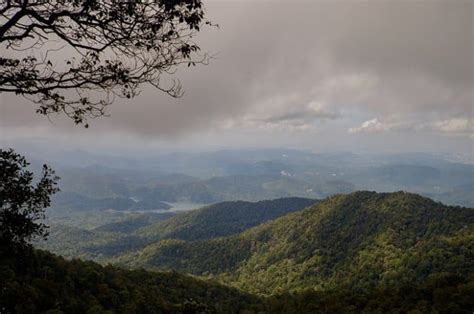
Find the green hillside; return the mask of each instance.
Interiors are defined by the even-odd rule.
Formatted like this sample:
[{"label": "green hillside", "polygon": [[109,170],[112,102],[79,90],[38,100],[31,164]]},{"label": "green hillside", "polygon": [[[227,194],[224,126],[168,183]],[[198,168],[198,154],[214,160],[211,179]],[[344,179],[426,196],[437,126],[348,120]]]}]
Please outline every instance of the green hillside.
[{"label": "green hillside", "polygon": [[[16,258],[0,256],[0,312],[5,313],[405,313],[471,313],[474,306],[474,209],[447,206],[414,194],[359,192],[335,196],[314,204],[314,200],[286,199],[258,203],[226,202],[173,217],[169,227],[153,235],[167,238],[135,251],[108,260],[126,267],[183,271],[204,277],[200,279],[173,271],[159,272],[126,269],[73,259],[69,261],[44,251],[34,251]],[[87,231],[71,228],[52,235],[54,239],[62,239],[78,249],[69,252],[69,256],[80,256],[87,248],[87,243],[110,243],[120,232],[133,232],[137,227],[151,223],[148,217],[135,215],[129,230],[124,221]],[[239,228],[262,219],[283,215],[285,211],[295,211],[238,233]],[[141,235],[156,229],[164,221],[140,230],[135,236],[140,241]],[[121,239],[125,247],[134,243],[123,233]],[[209,222],[210,230],[226,229],[220,233],[200,230]],[[302,208],[313,203],[305,209],[297,210],[296,204]],[[231,234],[223,237],[215,237],[221,234]]]},{"label": "green hillside", "polygon": [[331,197],[311,207],[263,224],[233,236],[196,241],[170,239],[151,244],[139,251],[126,254],[115,260],[127,266],[160,269],[173,269],[199,275],[214,277],[221,281],[255,293],[268,294],[305,289],[328,290],[345,288],[353,290],[405,285],[421,284],[432,274],[450,273],[465,277],[474,272],[474,209],[446,206],[415,194],[400,192],[392,193],[357,192],[350,194]]},{"label": "green hillside", "polygon": [[156,313],[324,313],[471,313],[474,306],[474,277],[462,277],[445,273],[430,277],[425,283],[360,291],[338,289],[325,291],[306,290],[295,293],[286,293],[263,297],[256,296],[213,282],[200,280],[192,277],[174,272],[152,272],[141,270],[132,271],[109,266],[105,267],[95,263],[77,260],[68,261],[44,251],[33,251],[17,257],[0,257],[0,309],[2,313],[46,313],[50,314],[71,313],[135,313],[139,314]]},{"label": "green hillside", "polygon": [[[124,221],[124,225],[108,225],[94,229],[95,237],[80,238],[76,239],[84,244],[78,256],[90,258],[100,258],[104,256],[113,256],[129,250],[136,249],[163,239],[201,240],[236,234],[264,222],[304,208],[315,203],[317,200],[293,197],[266,201],[254,202],[237,201],[219,203],[195,210],[178,214],[171,218],[150,225],[131,233],[123,234],[114,233],[113,235],[98,231],[111,230],[116,231],[125,229],[125,226],[137,225],[129,219]],[[54,236],[54,241],[46,243],[42,248],[51,249],[56,253],[63,254],[77,248],[70,236],[63,232],[63,237]],[[73,235],[78,233],[74,231]]]},{"label": "green hillside", "polygon": [[64,212],[50,218],[46,221],[49,226],[49,234],[47,240],[41,240],[34,243],[35,247],[53,252],[67,258],[76,258],[95,259],[87,251],[89,247],[104,245],[109,243],[118,241],[123,245],[126,243],[134,244],[135,237],[129,236],[136,230],[169,218],[176,214],[170,212],[160,213],[133,213],[101,212],[95,215],[87,214],[83,212]]},{"label": "green hillside", "polygon": [[147,227],[139,231],[139,235],[156,239],[162,239],[166,238],[188,240],[199,240],[208,239],[235,234],[257,225],[268,220],[274,219],[288,213],[302,209],[315,203],[315,200],[295,197],[272,200],[255,202],[237,201],[223,202],[212,205],[196,210],[181,214],[159,223]]},{"label": "green hillside", "polygon": [[132,313],[236,313],[259,306],[260,300],[256,297],[216,283],[207,282],[174,272],[160,273],[147,272],[142,270],[130,271],[109,266],[105,267],[95,263],[76,260],[68,261],[44,251],[34,251],[17,258],[0,258],[0,312],[5,313]]},{"label": "green hillside", "polygon": [[175,213],[169,212],[159,213],[135,214],[128,215],[126,218],[119,221],[105,224],[98,227],[94,229],[94,231],[105,232],[111,232],[126,233],[126,234],[134,232],[139,229],[153,224],[161,221],[166,220],[175,215]]},{"label": "green hillside", "polygon": [[320,291],[308,290],[295,293],[287,293],[275,295],[265,299],[265,308],[259,313],[326,313],[330,314],[339,313],[343,314],[350,313],[398,313],[440,313],[447,314],[456,313],[471,314],[474,307],[474,276],[465,278],[450,274],[442,273],[431,276],[422,284],[415,284],[360,290],[340,290]]}]

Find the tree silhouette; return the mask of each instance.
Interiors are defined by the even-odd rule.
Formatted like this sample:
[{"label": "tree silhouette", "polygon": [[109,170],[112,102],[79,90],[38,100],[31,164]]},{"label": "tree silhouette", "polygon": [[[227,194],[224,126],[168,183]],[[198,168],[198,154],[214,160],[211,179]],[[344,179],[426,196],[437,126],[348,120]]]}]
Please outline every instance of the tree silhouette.
[{"label": "tree silhouette", "polygon": [[[0,47],[4,52],[0,58],[0,91],[18,94],[26,97],[39,105],[37,112],[44,115],[52,113],[64,113],[76,123],[87,125],[87,119],[105,115],[104,108],[117,97],[131,98],[137,95],[142,84],[147,83],[176,98],[182,95],[181,83],[174,79],[164,83],[160,80],[164,74],[174,74],[179,64],[193,65],[207,62],[208,54],[199,54],[199,47],[191,40],[203,24],[210,24],[204,17],[204,10],[201,0],[137,0],[133,1],[107,0],[69,0],[57,1],[7,0],[0,3]],[[58,56],[58,51],[62,51],[62,55]]]},{"label": "tree silhouette", "polygon": [[12,150],[0,150],[0,254],[5,253],[11,253],[12,249],[21,249],[29,246],[29,241],[37,237],[45,237],[47,234],[47,226],[38,220],[44,218],[44,209],[50,205],[50,196],[58,191],[57,184],[58,177],[55,176],[54,171],[44,164],[41,178],[33,185],[33,173],[27,170],[29,164],[24,157],[16,153]]}]

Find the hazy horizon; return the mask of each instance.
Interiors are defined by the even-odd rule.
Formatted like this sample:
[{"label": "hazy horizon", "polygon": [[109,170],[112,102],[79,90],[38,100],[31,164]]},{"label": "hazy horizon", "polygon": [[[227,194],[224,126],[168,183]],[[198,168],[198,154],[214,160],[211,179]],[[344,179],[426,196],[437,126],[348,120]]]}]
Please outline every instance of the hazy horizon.
[{"label": "hazy horizon", "polygon": [[208,18],[220,28],[205,28],[196,40],[204,50],[215,56],[209,64],[179,70],[176,75],[182,82],[185,92],[183,98],[175,99],[146,86],[140,95],[130,100],[119,99],[107,109],[108,117],[92,120],[89,129],[76,126],[70,121],[53,115],[48,119],[35,113],[35,106],[23,98],[5,93],[0,94],[0,138],[2,147],[37,145],[49,150],[58,148],[130,154],[163,151],[209,151],[223,149],[258,148],[294,148],[318,152],[393,153],[420,152],[472,154],[474,142],[473,111],[473,1],[391,2],[297,2],[291,4],[277,1],[267,1],[257,4],[246,1],[206,2]]}]

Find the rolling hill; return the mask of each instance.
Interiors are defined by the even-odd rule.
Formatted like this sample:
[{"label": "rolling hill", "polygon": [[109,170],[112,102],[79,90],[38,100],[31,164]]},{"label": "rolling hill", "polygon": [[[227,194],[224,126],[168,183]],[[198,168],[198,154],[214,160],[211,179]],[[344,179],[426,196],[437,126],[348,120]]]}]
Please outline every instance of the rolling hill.
[{"label": "rolling hill", "polygon": [[128,267],[144,267],[152,269],[171,269],[216,278],[222,282],[259,294],[269,294],[306,289],[326,290],[341,289],[366,289],[407,284],[420,284],[435,274],[450,273],[465,277],[474,272],[474,209],[446,206],[415,194],[401,192],[391,193],[357,192],[346,195],[336,195],[310,207],[262,224],[235,235],[205,240],[191,241],[180,239],[168,239],[153,243],[137,251],[127,253],[112,260]]},{"label": "rolling hill", "polygon": [[141,247],[147,244],[169,238],[188,240],[207,239],[235,234],[264,222],[304,208],[317,202],[316,200],[292,197],[274,200],[255,202],[236,201],[213,204],[200,209],[177,214],[170,218],[163,217],[166,213],[160,214],[132,215],[123,220],[99,226],[90,230],[81,230],[80,228],[62,225],[52,225],[50,240],[40,244],[41,248],[69,257],[80,257],[101,260],[103,256],[111,256]]},{"label": "rolling hill", "polygon": [[195,313],[236,313],[252,309],[253,307],[262,308],[262,302],[256,297],[244,292],[215,283],[204,281],[174,272],[148,272],[141,270],[131,271],[110,266],[104,267],[96,263],[77,260],[68,261],[45,251],[31,251],[16,257],[8,257],[0,256],[0,309],[2,313]]},{"label": "rolling hill", "polygon": [[474,303],[473,293],[474,275],[468,278],[445,273],[431,277],[422,285],[414,284],[360,291],[348,290],[337,290],[321,291],[307,290],[294,293],[286,293],[263,297],[254,295],[210,281],[199,280],[190,276],[173,272],[153,272],[141,270],[128,270],[75,259],[70,261],[44,251],[31,251],[15,257],[0,256],[0,306],[3,313],[163,313],[329,313],[416,313],[471,313]]},{"label": "rolling hill", "polygon": [[199,209],[177,215],[165,221],[145,227],[138,231],[139,235],[154,240],[161,239],[203,240],[235,234],[257,225],[266,221],[271,220],[291,212],[299,210],[318,202],[316,200],[294,197],[271,200],[254,202],[236,201],[222,202]]},{"label": "rolling hill", "polygon": [[[107,256],[99,250],[100,260],[119,264],[124,268],[73,259],[69,261],[43,251],[36,251],[18,260],[10,257],[0,257],[0,303],[5,313],[84,313],[116,312],[121,313],[339,313],[357,312],[372,313],[390,312],[453,313],[470,313],[474,305],[474,258],[474,209],[447,206],[415,194],[401,192],[393,193],[358,192],[346,195],[337,195],[321,201],[293,198],[259,202],[224,202],[168,218],[134,214],[128,218],[86,230],[64,226],[64,230],[52,235],[55,240],[68,242],[61,249],[74,249],[65,255],[91,257],[89,249],[107,249],[112,244],[121,246],[117,252],[128,251],[118,256]],[[201,279],[177,271],[200,275]],[[129,270],[143,267],[149,270]]]}]

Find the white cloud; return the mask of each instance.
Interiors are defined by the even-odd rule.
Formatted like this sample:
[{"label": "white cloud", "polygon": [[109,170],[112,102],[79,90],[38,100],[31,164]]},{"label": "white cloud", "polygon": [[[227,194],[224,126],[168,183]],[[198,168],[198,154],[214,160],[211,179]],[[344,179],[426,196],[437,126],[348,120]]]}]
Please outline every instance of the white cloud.
[{"label": "white cloud", "polygon": [[348,130],[350,134],[351,133],[372,132],[374,132],[387,131],[391,129],[392,129],[393,125],[384,123],[378,120],[380,119],[376,118],[373,118],[375,119],[368,120],[364,122],[358,127],[351,128]]},{"label": "white cloud", "polygon": [[[92,122],[89,131],[91,143],[100,134],[120,137],[121,134],[131,134],[144,141],[169,140],[193,138],[200,133],[213,132],[217,138],[223,134],[261,134],[270,140],[261,141],[262,145],[279,143],[287,132],[288,143],[298,142],[307,134],[308,143],[331,141],[345,147],[351,142],[346,133],[392,133],[421,131],[418,138],[400,134],[401,142],[410,142],[414,148],[426,143],[425,131],[433,138],[433,145],[463,148],[462,136],[473,133],[466,121],[459,118],[472,116],[473,56],[473,1],[342,1],[308,1],[295,6],[291,1],[274,3],[266,2],[215,1],[208,4],[209,19],[222,27],[218,30],[213,28],[203,31],[196,40],[205,51],[218,54],[209,66],[177,71],[187,93],[181,99],[171,99],[152,89],[146,87],[140,96],[130,101],[118,100],[109,110],[111,117]],[[0,113],[0,132],[27,136],[35,133],[35,126],[42,126],[52,139],[60,133],[76,138],[77,128],[71,123],[51,123],[34,113],[34,107],[20,99],[0,94],[0,102],[4,111]],[[393,147],[388,141],[376,142],[376,136],[368,136],[366,140],[374,145]],[[440,135],[455,135],[459,144],[453,144],[453,136],[446,136],[441,142]],[[250,142],[256,142],[256,136],[248,136]],[[220,139],[222,144],[228,145],[229,139]],[[280,136],[272,136],[273,131],[281,131]],[[316,130],[321,136],[314,136]]]},{"label": "white cloud", "polygon": [[449,134],[461,136],[466,136],[474,140],[474,122],[472,119],[462,118],[452,118],[454,119],[449,119],[436,122],[432,124],[432,128],[437,131]]},{"label": "white cloud", "polygon": [[474,128],[473,121],[465,118],[453,118],[455,119],[450,119],[437,122],[434,125],[435,128],[443,132],[446,132],[451,133],[449,132],[458,133],[470,133],[474,131]]},{"label": "white cloud", "polygon": [[310,101],[302,104],[299,94],[290,94],[288,95],[276,95],[265,100],[259,105],[242,117],[234,117],[222,120],[215,124],[216,128],[233,129],[255,129],[265,131],[314,132],[324,121],[337,119],[341,117],[339,113],[330,110],[321,103],[314,101]]},{"label": "white cloud", "polygon": [[444,133],[453,135],[466,136],[474,139],[474,124],[472,119],[462,118],[455,118],[443,120],[425,121],[426,119],[422,119],[407,121],[398,121],[393,119],[383,120],[375,118],[363,122],[360,126],[351,128],[347,131],[350,133],[370,133],[392,131],[426,131],[438,133]]}]

